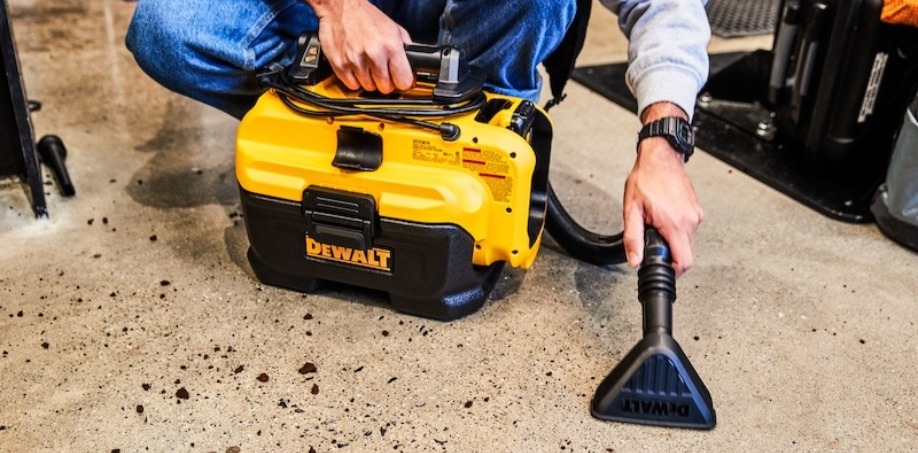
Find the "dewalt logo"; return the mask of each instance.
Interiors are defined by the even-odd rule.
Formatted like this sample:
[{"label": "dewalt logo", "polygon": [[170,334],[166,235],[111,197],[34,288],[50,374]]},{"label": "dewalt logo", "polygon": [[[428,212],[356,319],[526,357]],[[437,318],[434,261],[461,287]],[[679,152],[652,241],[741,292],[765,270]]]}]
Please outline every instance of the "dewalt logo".
[{"label": "dewalt logo", "polygon": [[320,259],[338,262],[351,265],[391,272],[391,261],[392,255],[390,250],[378,248],[363,250],[321,243],[309,237],[306,237],[306,252],[308,256]]},{"label": "dewalt logo", "polygon": [[667,417],[676,416],[685,418],[689,416],[690,408],[688,404],[671,402],[631,398],[626,398],[622,400],[621,412],[626,413],[641,414],[651,416],[660,416]]}]

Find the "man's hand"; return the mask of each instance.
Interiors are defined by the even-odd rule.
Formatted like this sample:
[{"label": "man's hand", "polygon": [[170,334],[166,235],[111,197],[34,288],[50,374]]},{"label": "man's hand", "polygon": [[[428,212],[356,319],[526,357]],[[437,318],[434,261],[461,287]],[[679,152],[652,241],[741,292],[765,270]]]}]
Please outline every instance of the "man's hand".
[{"label": "man's hand", "polygon": [[388,94],[395,89],[406,90],[414,85],[414,75],[404,51],[404,45],[411,42],[408,32],[366,0],[306,0],[314,10],[320,21],[319,34],[322,50],[339,79],[350,89],[363,89]]},{"label": "man's hand", "polygon": [[[676,275],[680,276],[693,265],[692,247],[696,231],[703,218],[703,212],[696,198],[694,190],[686,172],[683,156],[675,151],[664,137],[651,137],[641,141],[635,163],[625,185],[623,206],[624,222],[624,243],[629,265],[635,268],[639,266],[643,258],[644,238],[644,224],[653,225],[669,243]],[[679,116],[687,119],[686,113],[676,105],[668,103],[657,103],[646,108],[641,119],[643,124],[668,116]]]}]

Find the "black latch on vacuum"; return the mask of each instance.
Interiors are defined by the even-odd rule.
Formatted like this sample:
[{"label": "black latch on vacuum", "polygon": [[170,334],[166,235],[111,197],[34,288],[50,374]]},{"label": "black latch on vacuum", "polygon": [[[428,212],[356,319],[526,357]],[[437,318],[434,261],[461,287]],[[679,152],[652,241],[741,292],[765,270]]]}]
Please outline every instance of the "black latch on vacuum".
[{"label": "black latch on vacuum", "polygon": [[383,155],[383,141],[380,135],[365,131],[361,128],[348,126],[341,126],[337,133],[337,148],[332,165],[341,169],[360,171],[373,171],[378,169],[382,163]]},{"label": "black latch on vacuum", "polygon": [[303,193],[303,206],[307,236],[323,244],[335,245],[364,251],[373,248],[373,240],[378,223],[375,199],[369,195],[319,187],[309,187]]},{"label": "black latch on vacuum", "polygon": [[303,34],[298,38],[296,55],[293,61],[289,67],[287,75],[293,82],[311,85],[315,84],[323,80],[332,74],[331,66],[324,63],[318,36],[311,34]]}]

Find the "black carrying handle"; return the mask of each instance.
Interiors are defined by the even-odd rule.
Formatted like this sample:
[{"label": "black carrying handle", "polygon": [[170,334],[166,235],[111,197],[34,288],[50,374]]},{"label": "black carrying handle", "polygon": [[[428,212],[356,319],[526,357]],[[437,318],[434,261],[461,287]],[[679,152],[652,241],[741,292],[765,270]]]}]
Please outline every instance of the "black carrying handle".
[{"label": "black carrying handle", "polygon": [[[432,45],[411,43],[405,45],[405,50],[406,56],[416,76],[424,74],[430,74],[439,77],[444,59],[454,58],[459,59],[464,59],[464,56],[459,48],[445,47],[440,47]],[[457,51],[456,55],[452,55],[453,50]]]},{"label": "black carrying handle", "polygon": [[468,65],[465,54],[460,48],[453,46],[439,46],[423,44],[407,44],[405,48],[406,56],[416,76],[420,80],[435,84],[432,93],[433,100],[452,103],[458,103],[472,98],[481,92],[484,82],[484,76],[478,69]]},{"label": "black carrying handle", "polygon": [[[432,99],[446,103],[457,103],[473,98],[481,92],[485,78],[480,71],[468,65],[463,51],[455,46],[438,46],[423,44],[406,44],[405,48],[406,56],[417,78],[421,81],[434,84],[432,91]],[[318,83],[332,74],[331,68],[323,54],[318,35],[313,33],[304,33],[297,39],[297,51],[293,62],[287,70],[287,76],[294,82],[310,85]]]},{"label": "black carrying handle", "polygon": [[645,240],[644,257],[638,272],[638,297],[643,307],[643,330],[645,335],[656,333],[672,334],[672,306],[676,298],[675,272],[672,266],[672,258],[669,246],[656,229],[646,224],[645,229]]}]

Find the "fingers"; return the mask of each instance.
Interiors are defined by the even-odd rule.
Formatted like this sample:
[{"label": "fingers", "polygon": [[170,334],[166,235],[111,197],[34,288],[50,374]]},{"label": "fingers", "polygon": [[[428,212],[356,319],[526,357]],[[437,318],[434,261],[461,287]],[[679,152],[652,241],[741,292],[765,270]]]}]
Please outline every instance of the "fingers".
[{"label": "fingers", "polygon": [[378,91],[386,95],[397,89],[406,90],[412,87],[414,83],[414,73],[404,50],[404,45],[411,42],[410,37],[405,29],[398,25],[390,39],[349,40],[349,52],[345,53],[342,64],[350,75],[349,80],[358,82],[354,85],[349,85],[345,82],[348,88],[355,89],[361,88],[366,91]]},{"label": "fingers", "polygon": [[684,170],[684,165],[681,160],[677,164],[669,161],[676,153],[665,147],[657,158],[649,140],[644,140],[647,147],[642,149],[639,159],[626,181],[623,208],[625,229],[623,238],[628,264],[634,268],[640,266],[643,256],[645,225],[650,225],[657,229],[669,245],[670,252],[673,260],[672,264],[677,277],[682,275],[693,266],[693,244],[696,232],[703,218],[703,212],[694,194],[694,190]]},{"label": "fingers", "polygon": [[670,251],[673,259],[672,264],[677,279],[693,266],[692,241],[689,234],[684,231],[680,230],[670,233],[668,236],[661,230],[661,234],[669,245]]},{"label": "fingers", "polygon": [[629,266],[637,269],[643,262],[645,223],[655,227],[668,245],[672,259],[672,265],[677,279],[693,266],[693,251],[694,233],[698,224],[691,222],[679,225],[671,222],[652,223],[639,214],[626,215],[624,236],[623,238]]},{"label": "fingers", "polygon": [[664,222],[657,228],[669,245],[676,277],[680,277],[692,267],[694,263],[693,251],[694,247],[694,240],[697,230],[703,219],[703,212],[699,205],[694,205],[690,209],[686,209],[678,221],[670,221]]},{"label": "fingers", "polygon": [[384,84],[388,78],[387,74],[383,75],[378,67],[378,63],[372,60],[368,61],[363,61],[357,60],[352,66],[352,71],[359,83],[361,88],[366,91],[376,91],[378,87],[374,78],[374,72],[377,73],[376,77],[379,77]]},{"label": "fingers", "polygon": [[347,88],[351,90],[355,90],[360,89],[361,85],[355,74],[349,70],[344,70],[337,67],[333,66],[334,71],[340,82],[342,82]]},{"label": "fingers", "polygon": [[[390,60],[389,72],[396,89],[401,90],[409,90],[414,84],[414,72],[408,60],[407,55],[403,52],[399,52],[394,59]],[[403,44],[411,44],[413,41],[405,28],[398,26]]]},{"label": "fingers", "polygon": [[390,60],[388,70],[391,77],[391,81],[395,89],[402,90],[409,90],[414,84],[414,72],[409,62],[405,53],[403,51],[394,58]]},{"label": "fingers", "polygon": [[673,222],[660,222],[656,224],[645,218],[644,212],[637,208],[632,208],[625,212],[624,231],[623,240],[628,261],[628,265],[633,268],[638,268],[643,260],[645,240],[645,225],[650,224],[659,231],[668,244],[672,258],[672,263],[676,276],[679,277],[691,268],[693,264],[693,243],[694,233],[698,224],[694,222],[687,222],[679,225]]},{"label": "fingers", "polygon": [[[391,55],[373,60],[374,64],[371,69],[372,77],[375,85],[375,89],[384,94],[388,94],[396,90],[409,90],[414,84],[414,72],[403,49],[400,49]],[[365,85],[363,89],[368,89]]]},{"label": "fingers", "polygon": [[644,226],[645,224],[644,213],[639,204],[634,204],[624,210],[624,228],[623,241],[629,266],[635,269],[639,267],[643,259],[644,245]]},{"label": "fingers", "polygon": [[385,15],[372,5],[367,4],[360,8],[352,8],[345,11],[341,8],[331,8],[326,15],[320,18],[319,33],[325,55],[338,78],[348,89],[355,90],[378,91],[387,95],[396,89],[407,90],[414,85],[414,75],[404,51],[404,45],[411,42],[408,32]]},{"label": "fingers", "polygon": [[395,51],[375,51],[371,53],[368,49],[365,53],[344,58],[342,62],[333,65],[337,76],[350,90],[362,89],[366,91],[378,91],[384,94],[390,93],[397,89],[404,90],[410,89],[414,83],[414,73],[402,47]]}]

